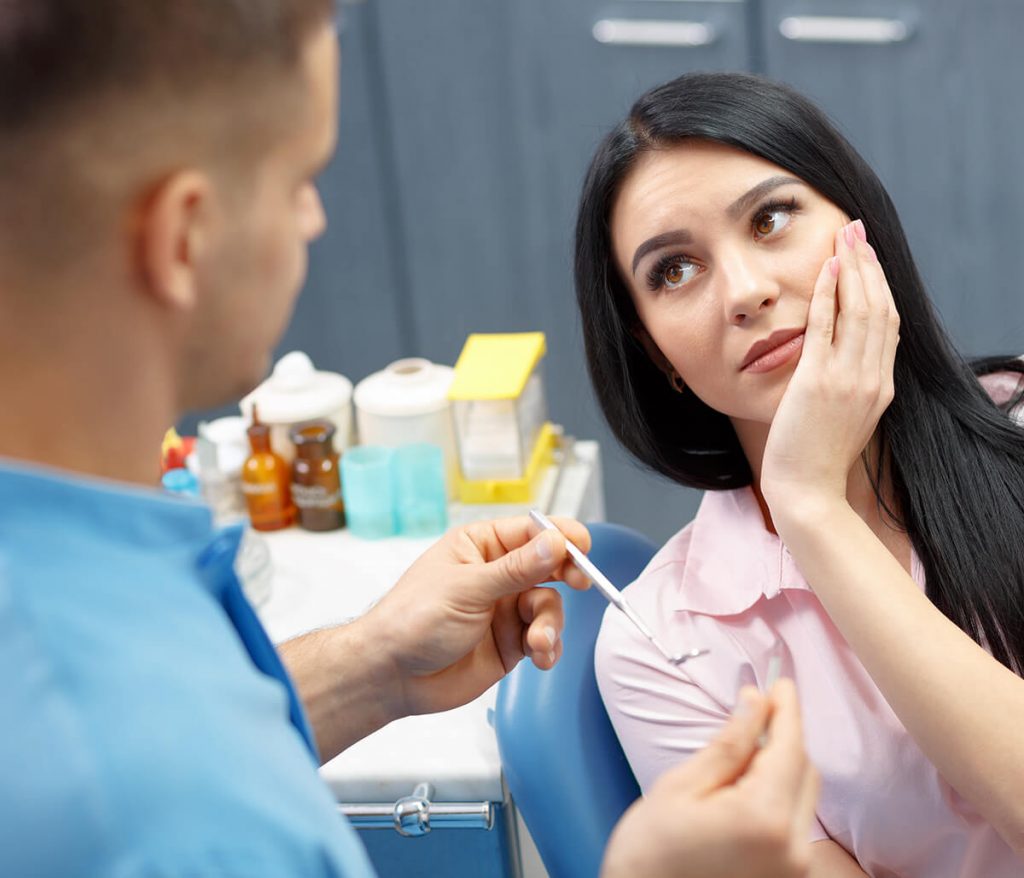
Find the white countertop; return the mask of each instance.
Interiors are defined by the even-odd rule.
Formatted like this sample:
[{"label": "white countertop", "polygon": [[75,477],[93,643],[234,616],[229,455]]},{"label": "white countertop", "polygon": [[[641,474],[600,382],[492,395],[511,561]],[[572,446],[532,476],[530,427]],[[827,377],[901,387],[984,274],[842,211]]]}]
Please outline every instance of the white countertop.
[{"label": "white countertop", "polygon": [[[434,785],[434,802],[504,801],[497,743],[487,715],[495,703],[496,686],[471,703],[446,713],[403,718],[372,734],[324,765],[320,771],[340,803],[387,803],[410,794],[417,783],[428,782]],[[258,612],[274,643],[314,629],[342,623],[362,614],[389,589],[434,539],[391,538],[374,541],[358,539],[345,530],[317,534],[294,528],[265,535],[273,565],[273,592]],[[555,467],[545,474],[535,504],[550,513],[592,521],[604,519],[598,444],[590,440],[575,443],[573,458],[558,479]],[[499,517],[526,512],[529,506],[470,506],[455,504],[450,509],[451,524],[456,525],[475,519]]]}]

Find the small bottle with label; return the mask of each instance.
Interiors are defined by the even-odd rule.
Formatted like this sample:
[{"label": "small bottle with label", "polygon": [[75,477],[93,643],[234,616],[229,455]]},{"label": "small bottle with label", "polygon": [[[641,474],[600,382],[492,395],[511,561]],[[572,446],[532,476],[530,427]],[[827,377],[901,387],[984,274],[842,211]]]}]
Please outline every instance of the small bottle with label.
[{"label": "small bottle with label", "polygon": [[298,522],[301,527],[313,531],[327,531],[341,528],[344,522],[340,480],[339,457],[333,446],[335,427],[330,421],[316,420],[297,425],[292,428],[289,435],[296,449],[296,457],[292,466],[292,495],[298,511]]},{"label": "small bottle with label", "polygon": [[254,529],[262,531],[275,531],[289,526],[294,522],[295,513],[290,494],[289,483],[289,469],[287,463],[272,450],[270,442],[270,426],[260,422],[255,405],[252,412],[253,422],[247,431],[251,452],[243,466],[241,475],[242,487],[251,523]]}]

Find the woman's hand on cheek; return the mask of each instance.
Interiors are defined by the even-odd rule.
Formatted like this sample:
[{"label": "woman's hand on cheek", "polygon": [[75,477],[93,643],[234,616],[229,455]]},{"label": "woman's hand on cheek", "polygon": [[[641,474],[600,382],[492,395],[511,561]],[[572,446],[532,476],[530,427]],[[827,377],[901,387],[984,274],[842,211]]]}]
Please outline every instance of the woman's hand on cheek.
[{"label": "woman's hand on cheek", "polygon": [[812,510],[819,501],[845,500],[848,474],[871,439],[881,416],[893,398],[893,367],[898,340],[899,320],[888,284],[871,247],[867,244],[862,222],[857,221],[840,229],[836,237],[836,255],[825,262],[817,279],[811,301],[801,357],[773,419],[762,462],[761,489],[774,518],[799,508]]}]

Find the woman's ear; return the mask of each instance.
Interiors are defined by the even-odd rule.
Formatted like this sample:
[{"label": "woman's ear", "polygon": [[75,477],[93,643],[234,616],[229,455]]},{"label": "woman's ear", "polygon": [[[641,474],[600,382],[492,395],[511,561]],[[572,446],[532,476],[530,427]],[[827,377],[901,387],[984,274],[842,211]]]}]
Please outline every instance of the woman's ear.
[{"label": "woman's ear", "polygon": [[643,325],[638,323],[631,328],[631,334],[642,346],[651,362],[665,375],[671,387],[678,393],[682,393],[686,388],[684,381],[677,371],[665,356]]}]

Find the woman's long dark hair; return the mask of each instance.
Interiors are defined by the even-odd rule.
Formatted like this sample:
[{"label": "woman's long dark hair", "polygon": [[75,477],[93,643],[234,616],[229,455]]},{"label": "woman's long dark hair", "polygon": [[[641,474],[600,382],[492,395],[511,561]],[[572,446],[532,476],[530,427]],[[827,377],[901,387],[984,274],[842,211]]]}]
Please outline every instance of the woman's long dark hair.
[{"label": "woman's long dark hair", "polygon": [[590,376],[604,415],[619,440],[641,462],[681,484],[706,489],[729,489],[749,485],[753,475],[728,418],[705,405],[692,392],[676,393],[636,339],[638,316],[613,260],[608,218],[618,191],[640,154],[691,138],[722,143],[763,158],[795,174],[850,217],[862,219],[889,282],[901,320],[901,340],[895,361],[895,398],[877,427],[885,454],[869,474],[877,487],[887,475],[892,484],[893,515],[908,534],[926,572],[928,597],[952,621],[1006,665],[1019,672],[1024,663],[1024,434],[979,384],[976,374],[1005,370],[1024,372],[1024,364],[1010,357],[990,357],[973,368],[955,350],[935,314],[914,263],[894,205],[873,171],[812,103],[785,86],[747,74],[688,74],[646,93],[599,146],[583,185],[576,232],[575,277]]}]

